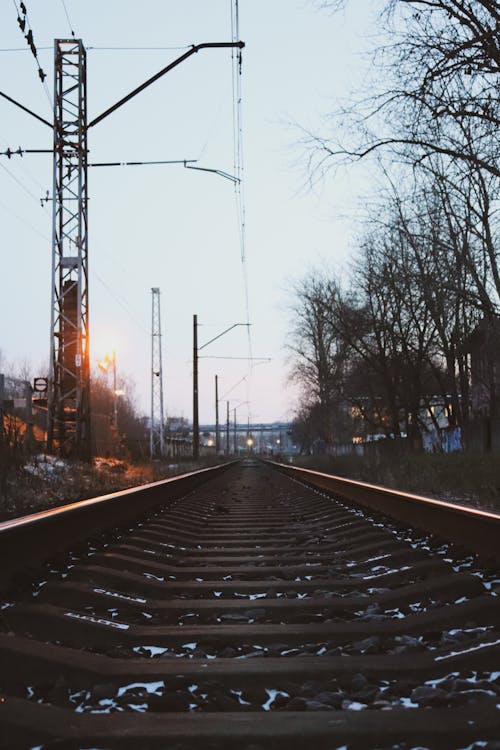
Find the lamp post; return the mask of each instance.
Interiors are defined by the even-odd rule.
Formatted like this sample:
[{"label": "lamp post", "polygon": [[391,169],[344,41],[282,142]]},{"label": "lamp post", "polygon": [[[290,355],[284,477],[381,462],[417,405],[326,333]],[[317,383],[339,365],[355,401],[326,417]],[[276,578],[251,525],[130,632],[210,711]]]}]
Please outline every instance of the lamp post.
[{"label": "lamp post", "polygon": [[113,426],[117,432],[118,422],[117,397],[118,396],[117,385],[116,351],[117,350],[113,350],[111,358],[106,353],[102,361],[98,362],[98,368],[103,372],[108,373],[111,365],[113,376]]},{"label": "lamp post", "polygon": [[235,323],[202,345],[198,347],[198,324],[196,313],[193,317],[193,457],[195,460],[199,458],[199,405],[198,382],[198,366],[199,352],[212,343],[236,327],[243,326],[249,327],[250,323]]},{"label": "lamp post", "polygon": [[233,423],[233,451],[236,456],[238,453],[237,429],[237,408],[246,404],[249,404],[249,401],[239,401],[233,409],[234,422]]},{"label": "lamp post", "polygon": [[116,360],[116,352],[117,351],[113,350],[112,358],[113,372],[113,413],[114,427],[117,432],[118,424],[117,398],[117,383]]}]

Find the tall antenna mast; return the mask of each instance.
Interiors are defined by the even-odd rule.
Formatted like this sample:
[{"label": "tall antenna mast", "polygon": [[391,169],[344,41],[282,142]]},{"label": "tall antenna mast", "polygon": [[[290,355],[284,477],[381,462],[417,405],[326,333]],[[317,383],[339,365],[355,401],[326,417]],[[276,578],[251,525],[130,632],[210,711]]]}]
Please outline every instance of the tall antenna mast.
[{"label": "tall antenna mast", "polygon": [[91,460],[88,277],[87,152],[86,55],[82,41],[78,39],[55,39],[54,44],[54,127],[51,327],[50,368],[48,402],[48,451],[57,449],[60,454]]},{"label": "tall antenna mast", "polygon": [[150,438],[150,452],[151,458],[155,458],[162,457],[164,453],[164,421],[163,388],[162,356],[161,339],[160,296],[160,288],[152,288],[152,347],[151,370],[151,415]]}]

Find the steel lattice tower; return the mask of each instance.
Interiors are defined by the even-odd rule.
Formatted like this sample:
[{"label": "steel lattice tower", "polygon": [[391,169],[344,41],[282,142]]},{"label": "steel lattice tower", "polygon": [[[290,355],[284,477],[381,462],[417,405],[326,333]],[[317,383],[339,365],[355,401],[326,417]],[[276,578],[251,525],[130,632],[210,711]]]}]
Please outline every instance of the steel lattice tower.
[{"label": "steel lattice tower", "polygon": [[151,371],[151,415],[150,438],[150,452],[151,458],[157,458],[163,456],[164,450],[164,432],[163,387],[162,357],[161,336],[160,299],[160,288],[152,288],[152,348]]},{"label": "steel lattice tower", "polygon": [[88,299],[87,142],[86,77],[86,53],[81,40],[56,39],[54,43],[55,60],[54,77],[54,138],[51,327],[51,353],[49,387],[48,436],[48,451],[58,450],[62,455],[78,457],[87,460],[91,458],[90,426],[89,310]]}]

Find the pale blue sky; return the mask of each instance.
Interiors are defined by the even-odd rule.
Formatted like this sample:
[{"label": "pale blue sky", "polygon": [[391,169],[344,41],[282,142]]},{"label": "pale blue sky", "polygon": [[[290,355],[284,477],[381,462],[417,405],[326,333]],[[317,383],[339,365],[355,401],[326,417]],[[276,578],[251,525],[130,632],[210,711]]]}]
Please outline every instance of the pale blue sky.
[{"label": "pale blue sky", "polygon": [[[293,120],[313,129],[323,127],[322,117],[362,79],[366,66],[362,53],[369,48],[374,14],[370,0],[352,0],[346,13],[331,16],[306,0],[240,0],[240,36],[246,43],[243,60],[243,106],[247,232],[247,261],[254,356],[272,357],[272,362],[255,368],[249,387],[245,382],[230,394],[237,402],[249,399],[251,420],[290,419],[297,395],[287,383],[285,342],[288,326],[289,282],[323,261],[333,268],[344,268],[355,236],[358,196],[367,186],[367,172],[357,167],[326,181],[318,191],[303,189],[307,177]],[[222,178],[171,166],[94,169],[89,171],[91,356],[93,363],[114,345],[119,369],[134,380],[141,411],[149,411],[151,286],[161,288],[165,394],[168,413],[191,417],[191,351],[192,313],[199,314],[201,343],[246,316],[233,186]],[[90,161],[177,159],[200,159],[199,165],[233,172],[231,67],[229,51],[209,50],[200,52],[90,131]],[[0,350],[9,362],[30,358],[37,370],[48,357],[50,300],[50,208],[41,208],[39,200],[51,186],[51,156],[36,155],[8,160],[0,156],[0,213],[1,241]],[[87,47],[169,47],[230,39],[230,0],[166,0],[141,4],[130,0],[65,0],[73,28]],[[90,119],[176,57],[181,50],[88,50],[88,107]],[[51,109],[29,50],[0,53],[0,88],[51,121]],[[61,0],[27,0],[26,5],[43,66],[52,89],[52,39],[70,34]],[[51,148],[51,130],[0,100],[0,147]],[[213,422],[213,377],[219,373],[221,394],[246,374],[245,362],[206,359],[200,365],[200,419]],[[24,47],[12,0],[0,0],[0,50]],[[236,329],[204,352],[213,355],[246,356],[248,346],[244,329]],[[240,407],[241,419],[247,421],[247,405]]]}]

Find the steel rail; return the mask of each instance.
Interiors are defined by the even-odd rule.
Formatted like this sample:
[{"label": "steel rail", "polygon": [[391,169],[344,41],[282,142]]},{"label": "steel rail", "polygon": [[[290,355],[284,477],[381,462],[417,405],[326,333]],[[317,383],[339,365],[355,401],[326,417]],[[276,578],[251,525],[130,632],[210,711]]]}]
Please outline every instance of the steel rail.
[{"label": "steel rail", "polygon": [[[201,486],[170,505],[161,487],[162,505],[141,515],[137,494],[123,536],[105,535],[69,548],[75,555],[45,569],[44,580],[25,577],[3,603],[0,632],[0,747],[65,746],[151,749],[173,745],[194,750],[261,747],[277,750],[348,747],[365,750],[380,746],[470,747],[497,739],[500,732],[498,660],[500,652],[500,617],[494,568],[457,571],[452,548],[446,557],[378,522],[355,511],[355,506],[279,473],[274,466],[249,461],[201,484],[206,472],[196,472]],[[113,509],[113,502],[80,503],[92,516],[98,507]],[[178,480],[169,480],[162,487],[178,486]],[[20,520],[13,529],[30,526]]]},{"label": "steel rail", "polygon": [[45,560],[66,550],[72,545],[97,533],[123,525],[137,519],[155,507],[179,498],[195,489],[205,482],[225,471],[236,462],[232,461],[219,465],[179,475],[171,478],[92,498],[71,503],[0,523],[0,588],[8,585],[15,576],[24,569],[34,567]]},{"label": "steel rail", "polygon": [[314,488],[323,490],[345,500],[381,513],[410,526],[429,532],[478,554],[483,558],[490,558],[500,562],[500,515],[487,511],[367,483],[321,472],[266,460],[265,462],[284,474]]}]

